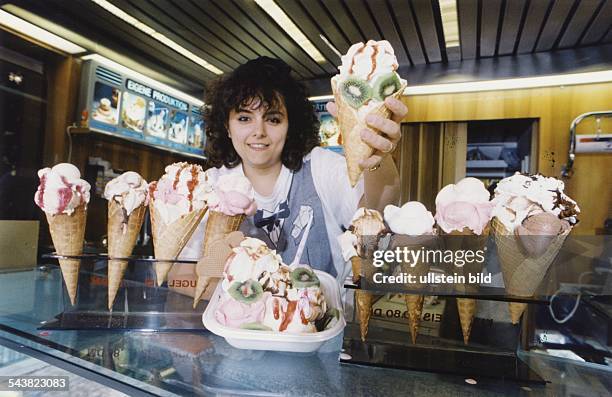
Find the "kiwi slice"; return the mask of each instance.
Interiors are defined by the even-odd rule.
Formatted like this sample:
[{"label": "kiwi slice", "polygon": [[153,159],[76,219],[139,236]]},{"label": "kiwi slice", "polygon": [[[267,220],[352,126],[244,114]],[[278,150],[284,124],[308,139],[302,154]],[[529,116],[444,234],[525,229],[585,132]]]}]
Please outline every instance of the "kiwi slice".
[{"label": "kiwi slice", "polygon": [[372,98],[372,89],[369,84],[365,81],[354,77],[349,77],[341,83],[340,91],[344,99],[350,106],[354,108],[358,108]]},{"label": "kiwi slice", "polygon": [[291,278],[292,284],[294,288],[299,288],[318,287],[321,283],[316,275],[311,269],[304,267],[298,267],[291,272]]},{"label": "kiwi slice", "polygon": [[257,322],[251,322],[253,323],[249,323],[243,324],[239,328],[250,330],[267,331],[271,331],[273,330],[269,327]]},{"label": "kiwi slice", "polygon": [[387,97],[393,94],[398,91],[401,87],[401,83],[398,76],[395,72],[391,72],[380,76],[373,82],[373,94],[376,99],[383,101]]},{"label": "kiwi slice", "polygon": [[251,304],[257,301],[262,297],[263,293],[263,289],[260,283],[254,280],[250,279],[243,282],[239,282],[237,281],[231,284],[228,290],[230,296],[236,300],[247,304]]}]

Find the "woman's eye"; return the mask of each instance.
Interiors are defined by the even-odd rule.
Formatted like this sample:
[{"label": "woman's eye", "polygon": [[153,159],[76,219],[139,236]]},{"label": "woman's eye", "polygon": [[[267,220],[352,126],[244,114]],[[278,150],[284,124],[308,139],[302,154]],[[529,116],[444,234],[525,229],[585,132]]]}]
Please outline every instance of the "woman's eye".
[{"label": "woman's eye", "polygon": [[247,116],[239,116],[238,119],[238,121],[243,122],[249,121],[251,119]]},{"label": "woman's eye", "polygon": [[278,124],[281,123],[281,119],[277,117],[271,117],[273,118],[269,118],[268,121],[274,124]]}]

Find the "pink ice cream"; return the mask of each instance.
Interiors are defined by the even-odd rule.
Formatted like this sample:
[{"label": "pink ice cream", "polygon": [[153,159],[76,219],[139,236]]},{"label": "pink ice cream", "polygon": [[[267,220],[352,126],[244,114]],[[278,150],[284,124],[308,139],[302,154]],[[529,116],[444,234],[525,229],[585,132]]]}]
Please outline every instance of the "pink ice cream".
[{"label": "pink ice cream", "polygon": [[113,179],[105,186],[104,197],[108,200],[114,200],[124,208],[127,216],[129,216],[134,210],[143,205],[148,205],[148,183],[137,173],[132,171],[128,171]]},{"label": "pink ice cream", "polygon": [[436,198],[436,212],[435,219],[438,225],[444,232],[449,233],[453,231],[461,231],[466,227],[477,235],[481,235],[484,229],[491,219],[494,205],[489,199],[490,195],[482,182],[475,178],[468,177],[463,179],[456,184],[450,184],[444,187],[438,194]]},{"label": "pink ice cream", "polygon": [[165,174],[156,182],[149,183],[149,198],[155,201],[155,207],[159,212],[165,224],[171,223],[187,213],[204,208],[206,204],[204,197],[208,187],[208,182],[205,173],[199,165],[183,162],[169,165],[165,169]]},{"label": "pink ice cream", "polygon": [[243,215],[251,216],[255,214],[257,207],[254,198],[254,190],[249,180],[245,177],[235,173],[223,175],[218,178],[211,191],[207,193],[206,198],[210,211],[220,212],[228,216]]},{"label": "pink ice cream", "polygon": [[215,319],[221,324],[225,326],[236,328],[249,323],[261,323],[264,317],[264,313],[266,302],[270,297],[270,293],[265,293],[261,299],[254,303],[248,304],[240,302],[230,297],[229,295],[225,297],[223,301],[215,312]]},{"label": "pink ice cream", "polygon": [[77,167],[68,163],[60,163],[51,168],[45,168],[38,171],[38,175],[40,179],[40,184],[35,195],[35,202],[44,212],[55,215],[63,213],[69,215],[73,213],[80,205],[87,205],[90,199],[90,184],[81,178],[81,175]]}]

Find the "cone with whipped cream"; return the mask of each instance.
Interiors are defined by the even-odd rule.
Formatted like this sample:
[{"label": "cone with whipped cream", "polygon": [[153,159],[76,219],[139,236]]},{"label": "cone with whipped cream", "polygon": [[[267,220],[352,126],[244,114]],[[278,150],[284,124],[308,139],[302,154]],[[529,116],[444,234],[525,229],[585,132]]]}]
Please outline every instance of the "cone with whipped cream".
[{"label": "cone with whipped cream", "polygon": [[342,56],[342,64],[339,68],[341,72],[332,78],[331,83],[337,109],[337,117],[347,164],[349,179],[352,187],[356,185],[363,171],[359,164],[363,160],[367,159],[374,153],[374,149],[361,140],[361,130],[370,129],[365,120],[366,116],[370,114],[378,115],[387,119],[391,117],[391,113],[384,104],[386,97],[400,98],[406,86],[406,81],[399,78],[396,72],[398,65],[393,49],[387,41],[375,41],[371,40],[366,43],[358,43],[351,46],[346,55]]},{"label": "cone with whipped cream", "polygon": [[139,233],[143,223],[148,203],[148,184],[141,176],[134,172],[129,171],[112,180],[106,185],[104,195],[108,202],[108,309],[111,310],[128,265],[128,260],[114,258],[126,258],[131,255],[138,238]]},{"label": "cone with whipped cream", "polygon": [[[35,195],[35,203],[45,212],[54,246],[57,254],[63,256],[80,256],[83,252],[84,238],[88,203],[90,198],[90,185],[82,179],[79,171],[73,164],[62,163],[50,168],[45,168],[38,171],[38,175],[40,179],[40,184]],[[71,304],[74,305],[76,301],[80,263],[80,258],[61,258],[59,262],[63,277]]]},{"label": "cone with whipped cream", "polygon": [[[238,231],[246,216],[251,216],[255,214],[257,207],[254,198],[254,190],[249,180],[240,174],[235,173],[219,176],[214,182],[209,180],[209,186],[211,190],[206,193],[206,198],[209,210],[205,231],[202,256],[209,255],[213,246],[221,241],[230,233]],[[210,277],[198,274],[193,304],[194,309],[210,282]]]},{"label": "cone with whipped cream", "polygon": [[149,184],[149,204],[155,257],[159,260],[155,265],[157,285],[161,286],[166,280],[169,271],[201,221],[207,209],[204,197],[207,188],[206,178],[201,166],[187,163],[175,163],[166,167],[166,172],[159,181]]},{"label": "cone with whipped cream", "polygon": [[[576,203],[564,193],[564,182],[558,179],[541,175],[527,175],[516,173],[515,175],[505,178],[498,183],[495,192],[496,205],[493,214],[492,228],[507,295],[523,297],[533,296],[559,252],[572,227],[578,223],[577,219],[580,209]],[[517,324],[527,305],[520,302],[510,302],[509,307],[512,323]]]}]

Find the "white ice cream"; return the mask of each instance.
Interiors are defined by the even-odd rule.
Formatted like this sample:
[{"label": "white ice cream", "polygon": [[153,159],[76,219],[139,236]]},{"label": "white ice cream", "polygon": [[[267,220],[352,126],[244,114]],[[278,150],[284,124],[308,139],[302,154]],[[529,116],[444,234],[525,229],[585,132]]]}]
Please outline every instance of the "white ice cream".
[{"label": "white ice cream", "polygon": [[61,213],[71,215],[79,205],[88,205],[90,198],[90,184],[81,178],[80,172],[76,166],[68,163],[60,163],[51,168],[44,168],[38,171],[38,175],[40,179],[40,184],[35,195],[35,202],[41,209],[47,213],[56,215]]},{"label": "white ice cream", "polygon": [[106,186],[104,192],[104,197],[108,200],[114,200],[118,203],[123,206],[128,216],[136,209],[143,205],[148,205],[148,184],[137,172],[128,171],[110,181]]},{"label": "white ice cream", "polygon": [[391,231],[397,234],[416,236],[429,234],[433,234],[434,218],[431,212],[427,210],[424,205],[416,201],[412,201],[404,204],[401,208],[393,205],[387,205],[384,210],[384,218]]}]

